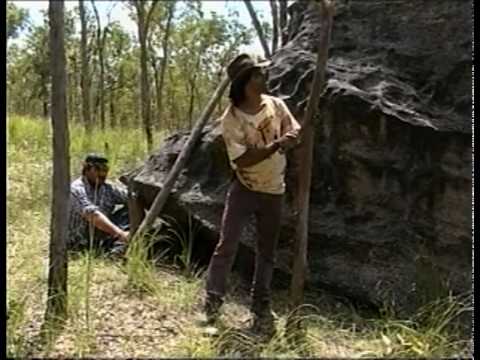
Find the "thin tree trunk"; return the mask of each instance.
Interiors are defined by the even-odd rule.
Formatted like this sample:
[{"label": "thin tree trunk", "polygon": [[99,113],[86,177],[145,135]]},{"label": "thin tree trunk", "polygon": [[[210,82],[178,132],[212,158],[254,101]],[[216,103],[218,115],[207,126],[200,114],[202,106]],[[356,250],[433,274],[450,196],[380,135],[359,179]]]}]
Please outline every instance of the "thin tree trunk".
[{"label": "thin tree trunk", "polygon": [[48,110],[48,102],[49,101],[45,100],[43,102],[43,116],[44,118],[48,118],[49,115]]},{"label": "thin tree trunk", "polygon": [[147,14],[145,12],[144,3],[136,1],[134,3],[137,11],[138,29],[138,34],[140,45],[140,57],[141,77],[140,81],[141,85],[141,110],[143,122],[147,143],[147,148],[150,153],[153,147],[153,138],[151,122],[151,112],[150,89],[150,85],[148,79],[148,53],[147,42],[149,23],[150,19],[155,7],[159,2],[153,2]]},{"label": "thin tree trunk", "polygon": [[[154,108],[152,103],[152,115],[151,115],[153,119],[157,119],[158,113],[159,104],[158,103],[159,98],[158,94],[159,84],[159,71],[155,52],[151,43],[151,41],[149,41],[149,46],[148,44],[150,55],[150,63],[153,73],[153,80],[155,88],[155,106]],[[158,121],[156,121],[154,126],[158,129]]]},{"label": "thin tree trunk", "polygon": [[269,59],[271,56],[265,36],[264,36],[262,28],[260,23],[257,17],[254,9],[251,3],[251,0],[244,0],[244,2],[247,8],[252,20],[252,22],[255,28],[260,41],[260,42],[265,54],[265,57]]},{"label": "thin tree trunk", "polygon": [[112,88],[110,92],[110,124],[111,128],[115,128],[117,125],[115,109],[114,101],[115,97],[115,90]]},{"label": "thin tree trunk", "polygon": [[75,114],[74,107],[74,89],[71,85],[72,83],[71,79],[76,75],[73,73],[69,73],[67,77],[67,82],[70,86],[67,87],[68,99],[67,103],[68,105],[68,113],[70,117],[69,121],[73,124],[75,120],[74,115]]},{"label": "thin tree trunk", "polygon": [[91,131],[92,127],[90,103],[90,79],[88,59],[87,48],[87,23],[84,5],[84,0],[79,0],[79,9],[81,25],[81,71],[82,109],[83,119],[87,132]]},{"label": "thin tree trunk", "polygon": [[160,72],[158,68],[159,67],[156,67],[154,77],[155,83],[156,107],[155,126],[157,129],[161,129],[161,116],[162,98],[161,94],[160,77]]},{"label": "thin tree trunk", "polygon": [[[176,97],[176,92],[174,87],[170,85],[169,89],[169,93],[167,97],[168,100],[169,98],[169,108],[168,127],[169,131],[173,129],[174,127],[173,125],[178,123],[177,120],[178,120],[176,116],[180,113],[177,110],[177,102],[175,101]],[[169,72],[169,76],[170,84],[173,84],[173,78],[172,72]]]},{"label": "thin tree trunk", "polygon": [[78,76],[77,55],[76,51],[75,50],[74,57],[72,62],[73,68],[73,97],[74,95],[73,102],[75,115],[75,119],[76,123],[80,122],[81,116],[81,106],[79,106],[79,101],[78,101],[81,96],[78,95],[78,91],[79,85]]},{"label": "thin tree trunk", "polygon": [[152,205],[145,218],[141,223],[138,229],[133,229],[130,233],[132,238],[136,234],[140,234],[140,236],[149,230],[155,219],[160,213],[173,187],[180,172],[183,168],[188,160],[190,155],[193,151],[194,147],[201,135],[201,131],[212,113],[216,105],[229,83],[229,80],[226,76],[219,85],[215,92],[212,96],[192,131],[184,147],[175,162],[166,179],[162,188],[155,198]]},{"label": "thin tree trunk", "polygon": [[159,86],[157,90],[157,108],[158,106],[157,115],[160,123],[162,122],[163,106],[163,92],[165,80],[165,75],[168,63],[169,51],[169,41],[171,30],[171,26],[175,10],[176,3],[172,1],[169,5],[168,10],[168,14],[167,21],[165,29],[164,37],[162,41],[163,57],[161,63],[160,75]]},{"label": "thin tree trunk", "polygon": [[302,129],[302,145],[295,151],[295,155],[297,166],[297,187],[294,198],[297,208],[297,220],[295,236],[294,261],[290,292],[290,304],[293,308],[297,307],[303,303],[305,278],[307,266],[308,222],[309,210],[310,190],[312,166],[314,139],[314,131],[313,116],[318,110],[318,105],[321,92],[325,82],[325,69],[328,56],[331,29],[333,20],[333,4],[328,0],[322,0],[320,4],[314,3],[310,6],[318,6],[321,14],[322,24],[322,32],[319,37],[317,60],[315,73],[311,90],[306,110],[303,116]]},{"label": "thin tree trunk", "polygon": [[98,89],[96,89],[97,93],[94,93],[95,97],[95,101],[93,109],[93,115],[94,123],[97,123],[100,104],[100,98],[98,93]]},{"label": "thin tree trunk", "polygon": [[105,123],[106,125],[105,116],[105,102],[104,89],[105,69],[104,58],[103,47],[104,39],[99,49],[100,74],[100,77],[99,82],[100,80],[99,89],[100,111],[100,118],[101,126],[102,130],[105,130]]},{"label": "thin tree trunk", "polygon": [[100,17],[94,0],[90,0],[92,5],[96,19],[97,25],[97,49],[99,61],[100,68],[99,89],[98,88],[99,95],[100,115],[100,119],[101,129],[105,131],[105,110],[104,87],[104,76],[105,72],[104,55],[104,49],[105,39],[107,28],[105,27],[102,32]]},{"label": "thin tree trunk", "polygon": [[[119,89],[121,89],[121,94],[123,94],[123,90],[125,86],[125,82],[124,77],[125,79],[124,72],[124,67],[122,66],[120,66],[119,75]],[[128,122],[126,117],[125,115],[125,111],[120,110],[120,120],[119,120],[121,128],[125,128],[128,126]],[[120,95],[119,98],[122,98],[122,95]]]},{"label": "thin tree trunk", "polygon": [[70,181],[69,156],[69,136],[67,118],[66,89],[66,73],[64,39],[64,1],[50,1],[49,6],[50,32],[50,42],[52,89],[51,95],[52,107],[53,149],[53,189],[50,246],[47,307],[45,317],[47,321],[65,318],[67,314],[67,276],[68,262],[66,246],[69,216],[69,196],[70,190],[69,185]]},{"label": "thin tree trunk", "polygon": [[195,80],[194,80],[190,82],[190,90],[189,109],[188,114],[189,124],[188,128],[191,129],[192,127],[193,111],[194,107],[195,93]]},{"label": "thin tree trunk", "polygon": [[272,17],[272,27],[273,31],[272,36],[272,49],[271,53],[274,54],[276,51],[278,47],[279,33],[279,16],[278,11],[277,0],[270,0],[271,11]]},{"label": "thin tree trunk", "polygon": [[148,151],[151,151],[153,146],[153,141],[151,125],[151,114],[150,91],[150,87],[148,79],[147,56],[147,51],[145,41],[145,35],[142,29],[141,34],[139,34],[140,43],[141,51],[140,57],[141,67],[141,99],[142,97],[141,106],[141,110],[143,122],[144,130],[146,135],[147,145]]},{"label": "thin tree trunk", "polygon": [[47,119],[49,116],[49,108],[48,110],[49,97],[50,95],[48,89],[48,84],[50,83],[50,79],[48,74],[45,74],[42,70],[41,79],[41,86],[40,90],[39,97],[41,100],[41,113],[43,117],[43,118]]},{"label": "thin tree trunk", "polygon": [[279,0],[279,9],[280,7],[279,14],[280,14],[279,19],[279,30],[281,41],[281,45],[284,46],[287,40],[287,35],[288,35],[286,30],[287,24],[287,0]]},{"label": "thin tree trunk", "polygon": [[195,70],[193,71],[193,75],[189,81],[190,87],[189,92],[190,90],[189,111],[188,115],[189,121],[189,129],[193,128],[192,127],[192,125],[194,106],[195,99],[196,81],[199,72],[200,64],[200,56],[197,56],[197,61],[195,65]]}]

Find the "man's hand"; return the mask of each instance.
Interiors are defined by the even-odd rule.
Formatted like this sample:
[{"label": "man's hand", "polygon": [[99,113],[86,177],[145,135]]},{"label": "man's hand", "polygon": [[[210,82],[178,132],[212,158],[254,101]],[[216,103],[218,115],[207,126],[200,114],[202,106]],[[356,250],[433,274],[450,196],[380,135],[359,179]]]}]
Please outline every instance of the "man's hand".
[{"label": "man's hand", "polygon": [[107,216],[106,216],[100,211],[98,210],[93,213],[87,214],[83,214],[83,217],[88,221],[93,222],[94,226],[99,229],[103,231],[124,243],[128,242],[129,232],[121,229],[116,225],[109,220]]},{"label": "man's hand", "polygon": [[279,145],[282,150],[285,151],[295,146],[298,142],[299,134],[298,130],[291,130],[285,134],[279,139],[276,141]]},{"label": "man's hand", "polygon": [[122,242],[125,243],[129,242],[128,241],[129,233],[128,231],[119,230],[117,233],[117,239]]}]

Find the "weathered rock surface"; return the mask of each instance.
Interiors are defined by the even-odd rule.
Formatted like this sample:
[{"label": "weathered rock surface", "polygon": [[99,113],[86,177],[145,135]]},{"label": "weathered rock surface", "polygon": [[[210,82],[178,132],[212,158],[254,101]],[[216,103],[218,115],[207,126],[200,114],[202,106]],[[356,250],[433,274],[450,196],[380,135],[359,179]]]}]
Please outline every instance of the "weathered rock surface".
[{"label": "weathered rock surface", "polygon": [[[358,300],[379,305],[386,303],[401,311],[410,312],[426,300],[450,291],[457,293],[471,290],[472,217],[471,212],[471,5],[470,1],[429,0],[363,1],[337,1],[327,73],[328,82],[317,117],[309,228],[309,285],[328,288]],[[217,121],[206,128],[187,168],[182,173],[164,211],[182,222],[188,212],[203,226],[195,248],[208,254],[217,239],[225,196],[231,175]],[[299,114],[306,101],[316,59],[315,40],[321,30],[317,11],[312,2],[297,2],[290,7],[289,42],[274,55],[269,74],[269,91],[285,100],[294,114]],[[126,176],[147,205],[151,203],[187,138],[188,133],[177,133],[167,139],[163,147],[151,155],[142,168]],[[291,190],[295,184],[292,170],[295,165],[291,160],[287,175],[287,207],[282,223],[278,269],[288,274],[295,216],[291,208]],[[253,222],[245,230],[238,260],[251,262],[255,234]]]}]

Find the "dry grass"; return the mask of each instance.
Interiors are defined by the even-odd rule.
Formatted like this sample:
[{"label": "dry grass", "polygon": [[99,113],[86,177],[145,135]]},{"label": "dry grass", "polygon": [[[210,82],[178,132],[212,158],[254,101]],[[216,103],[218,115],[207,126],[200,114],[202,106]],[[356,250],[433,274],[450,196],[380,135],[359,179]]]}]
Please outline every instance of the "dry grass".
[{"label": "dry grass", "polygon": [[[155,266],[149,263],[140,246],[126,263],[114,262],[98,257],[92,257],[90,279],[89,306],[90,322],[86,324],[86,285],[87,255],[82,253],[69,261],[69,317],[63,328],[48,341],[42,342],[39,335],[45,309],[48,256],[51,157],[49,125],[41,120],[9,118],[7,215],[8,219],[7,262],[7,299],[8,303],[7,346],[8,355],[13,357],[196,357],[329,357],[471,357],[470,343],[462,338],[454,320],[462,314],[471,314],[469,299],[448,298],[430,306],[413,318],[400,321],[389,317],[376,317],[359,313],[346,303],[323,292],[309,294],[309,301],[316,306],[306,308],[302,315],[306,328],[302,343],[296,342],[285,329],[288,312],[286,302],[287,292],[276,291],[274,307],[277,317],[277,334],[268,341],[255,338],[244,331],[249,315],[246,301],[248,293],[245,283],[234,277],[231,294],[227,300],[221,320],[221,334],[217,337],[206,337],[195,321],[200,320],[203,282],[202,276],[192,270],[187,238],[194,235],[194,231],[178,229],[172,236],[187,246],[177,259],[179,267],[166,263]],[[141,134],[125,135],[120,130],[95,137],[91,144],[102,144],[108,139],[116,166],[113,171],[131,166],[145,156]],[[82,155],[86,150],[104,150],[92,148],[85,139],[82,131],[75,128],[71,130],[72,144],[72,169],[76,170]],[[113,139],[129,139],[119,144]]]}]

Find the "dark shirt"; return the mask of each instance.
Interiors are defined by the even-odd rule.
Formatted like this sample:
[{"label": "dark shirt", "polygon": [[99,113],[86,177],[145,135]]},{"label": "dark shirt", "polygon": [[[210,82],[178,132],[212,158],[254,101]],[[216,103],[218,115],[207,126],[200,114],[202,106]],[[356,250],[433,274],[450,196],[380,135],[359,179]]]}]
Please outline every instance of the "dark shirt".
[{"label": "dark shirt", "polygon": [[91,224],[81,216],[83,214],[91,214],[98,210],[106,216],[110,218],[115,209],[116,205],[122,205],[127,204],[128,194],[126,189],[108,182],[106,182],[99,187],[95,193],[95,187],[90,184],[86,178],[83,176],[72,182],[70,190],[70,207],[69,232],[68,240],[69,242],[69,247],[83,245],[88,245],[90,226],[95,238],[103,232],[88,225]]}]

